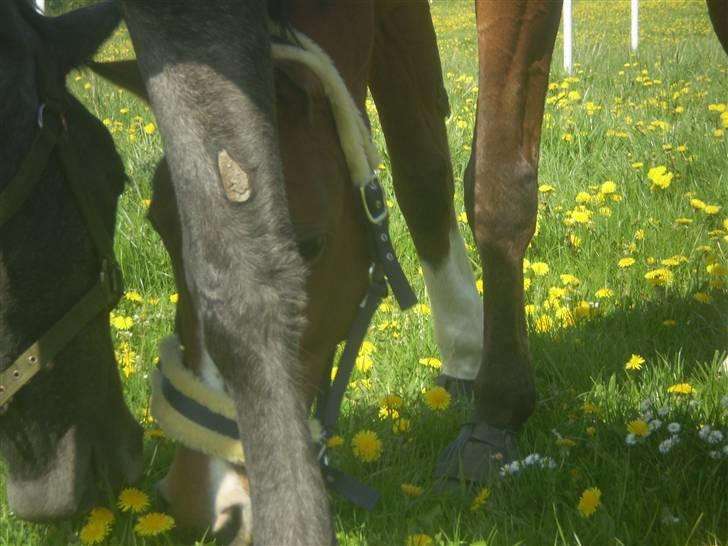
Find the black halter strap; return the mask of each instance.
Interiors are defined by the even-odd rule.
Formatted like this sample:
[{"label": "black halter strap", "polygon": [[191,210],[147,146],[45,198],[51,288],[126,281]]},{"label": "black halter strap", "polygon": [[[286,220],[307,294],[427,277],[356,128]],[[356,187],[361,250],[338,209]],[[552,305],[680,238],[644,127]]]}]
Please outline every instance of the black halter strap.
[{"label": "black halter strap", "polygon": [[417,303],[417,299],[398,261],[389,235],[388,214],[384,193],[379,180],[374,173],[370,180],[361,190],[363,205],[366,214],[370,261],[370,283],[345,344],[334,381],[329,380],[333,357],[328,371],[324,374],[317,399],[315,415],[322,426],[322,435],[319,447],[319,458],[324,478],[330,487],[352,502],[368,510],[374,509],[380,495],[373,489],[341,471],[330,466],[327,451],[327,439],[335,432],[342,402],[360,349],[374,314],[390,288],[402,311],[408,309]]},{"label": "black halter strap", "polygon": [[32,145],[15,177],[0,194],[0,229],[21,211],[45,171],[50,158],[55,151],[61,163],[66,181],[69,185],[94,245],[100,261],[100,272],[97,280],[88,292],[5,370],[0,373],[0,414],[5,412],[13,396],[26,385],[42,370],[50,368],[53,358],[96,316],[103,311],[112,308],[117,304],[123,290],[120,271],[113,252],[113,234],[108,234],[96,209],[83,189],[80,166],[68,134],[63,108],[59,103],[50,101],[40,105],[38,113],[38,128]]}]

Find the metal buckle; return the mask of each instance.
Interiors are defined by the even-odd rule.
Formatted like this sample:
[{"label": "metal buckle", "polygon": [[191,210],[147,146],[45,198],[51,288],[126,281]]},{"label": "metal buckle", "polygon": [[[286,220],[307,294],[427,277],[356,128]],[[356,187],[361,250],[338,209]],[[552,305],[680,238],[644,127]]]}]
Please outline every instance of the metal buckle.
[{"label": "metal buckle", "polygon": [[[359,188],[361,194],[364,211],[369,221],[375,224],[380,224],[386,220],[389,212],[387,207],[383,188],[379,184],[376,172],[373,171],[366,184],[365,184]],[[383,208],[382,212],[375,216],[371,213],[367,199],[366,192],[367,187],[380,190],[381,196],[381,204]]]},{"label": "metal buckle", "polygon": [[123,284],[121,272],[117,262],[114,260],[107,258],[103,258],[101,262],[100,281],[107,289],[108,298],[110,303],[110,307],[113,308],[118,303],[123,291]]},{"label": "metal buckle", "polygon": [[37,124],[40,129],[42,129],[46,126],[45,117],[46,111],[50,111],[54,113],[58,116],[63,132],[67,132],[67,123],[64,115],[60,112],[54,110],[52,106],[50,108],[47,103],[41,103],[38,109],[37,116]]}]

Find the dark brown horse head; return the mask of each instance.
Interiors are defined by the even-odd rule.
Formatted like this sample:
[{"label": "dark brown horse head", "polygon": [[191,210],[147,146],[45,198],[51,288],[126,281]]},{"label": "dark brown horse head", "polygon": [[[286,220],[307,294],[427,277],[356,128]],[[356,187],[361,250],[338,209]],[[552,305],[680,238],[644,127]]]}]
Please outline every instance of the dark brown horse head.
[{"label": "dark brown horse head", "polygon": [[[324,371],[338,343],[346,337],[366,288],[368,261],[365,221],[358,191],[353,185],[340,142],[330,102],[318,77],[303,65],[287,61],[276,63],[275,76],[279,137],[287,190],[288,207],[293,221],[299,251],[308,267],[306,282],[306,325],[301,347],[304,375],[299,381],[308,403],[312,402]],[[190,537],[199,536],[209,528],[220,541],[226,542],[242,535],[250,537],[250,509],[246,469],[179,445],[171,469],[159,487],[169,512],[176,518],[179,532]],[[178,311],[178,328],[184,350],[184,364],[209,382],[211,375],[220,381],[206,351],[197,311],[193,306],[184,272],[180,222],[167,164],[162,160],[154,177],[154,191],[149,217],[171,255],[179,294]],[[91,65],[97,73],[144,98],[144,88],[133,60]]]},{"label": "dark brown horse head", "polygon": [[[42,362],[42,369],[0,406],[0,453],[7,464],[7,497],[10,508],[22,519],[43,520],[71,516],[90,500],[97,469],[105,466],[112,486],[138,479],[141,473],[141,431],[124,404],[110,337],[108,312],[95,296],[84,320],[66,321],[61,329],[71,333],[53,336],[64,340],[50,358],[45,358],[51,342],[46,334],[99,282],[101,260],[77,196],[82,194],[97,214],[96,230],[112,240],[117,199],[125,183],[123,168],[108,131],[65,90],[65,75],[74,66],[91,56],[120,20],[117,7],[107,3],[52,19],[43,18],[21,0],[8,0],[0,3],[0,246],[0,381],[6,393],[15,388],[13,382],[27,373],[26,364]],[[82,155],[84,165],[69,179],[69,164]],[[40,354],[19,358],[40,339]],[[37,142],[48,140],[57,142],[49,148]]]}]

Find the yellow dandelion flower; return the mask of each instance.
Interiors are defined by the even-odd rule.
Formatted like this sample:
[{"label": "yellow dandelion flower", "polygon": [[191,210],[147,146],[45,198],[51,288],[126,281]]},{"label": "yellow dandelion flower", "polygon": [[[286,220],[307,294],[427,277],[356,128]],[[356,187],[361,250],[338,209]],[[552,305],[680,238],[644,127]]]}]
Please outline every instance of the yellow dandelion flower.
[{"label": "yellow dandelion flower", "polygon": [[703,210],[706,206],[705,202],[699,199],[695,198],[694,198],[690,200],[690,205],[695,209],[699,210]]},{"label": "yellow dandelion flower", "polygon": [[703,304],[710,304],[712,301],[712,297],[708,294],[704,292],[695,292],[697,293],[693,294],[693,299]]},{"label": "yellow dandelion flower", "polygon": [[431,546],[433,543],[433,538],[426,534],[414,534],[408,536],[405,543],[405,546]]},{"label": "yellow dandelion flower", "polygon": [[720,128],[713,130],[713,136],[717,138],[722,138],[724,134],[724,129]]},{"label": "yellow dandelion flower", "polygon": [[424,393],[425,402],[428,407],[434,410],[444,410],[448,408],[450,404],[451,396],[449,392],[444,388],[436,385]]},{"label": "yellow dandelion flower", "polygon": [[649,426],[647,422],[641,419],[637,419],[629,422],[627,426],[628,431],[636,436],[641,437],[646,437],[650,432]]},{"label": "yellow dandelion flower", "polygon": [[708,105],[708,109],[709,111],[713,111],[721,113],[726,111],[726,104],[724,103],[712,103]]},{"label": "yellow dandelion flower", "polygon": [[656,286],[666,286],[672,283],[673,275],[671,271],[667,269],[663,268],[653,270],[649,271],[643,276],[651,285]]},{"label": "yellow dandelion flower", "polygon": [[577,505],[578,512],[583,517],[589,517],[593,515],[601,504],[601,493],[600,489],[596,487],[592,487],[583,491]]},{"label": "yellow dandelion flower", "polygon": [[379,459],[383,449],[383,445],[376,432],[369,430],[362,430],[354,435],[352,439],[352,449],[355,456],[363,462],[373,462]]},{"label": "yellow dandelion flower", "polygon": [[81,529],[79,533],[79,537],[82,544],[89,545],[100,544],[108,535],[111,529],[110,524],[99,521],[88,521]]},{"label": "yellow dandelion flower", "polygon": [[466,212],[461,212],[458,216],[458,221],[464,224],[467,224],[468,222],[467,216]]},{"label": "yellow dandelion flower", "polygon": [[178,293],[174,293],[169,296],[169,301],[174,304],[177,304],[179,300],[179,295]]},{"label": "yellow dandelion flower", "polygon": [[585,204],[590,202],[591,200],[591,196],[588,192],[581,191],[576,195],[575,200],[578,204]]},{"label": "yellow dandelion flower", "polygon": [[523,286],[525,291],[529,290],[530,287],[532,283],[532,281],[530,278],[526,277],[524,280]]},{"label": "yellow dandelion flower", "polygon": [[363,341],[360,348],[359,353],[361,355],[370,355],[376,352],[376,347],[372,342],[368,341]]},{"label": "yellow dandelion flower", "polygon": [[134,528],[135,533],[140,536],[155,536],[169,531],[175,527],[175,522],[171,515],[157,512],[153,512],[140,517]]},{"label": "yellow dandelion flower", "polygon": [[595,296],[599,299],[607,299],[613,297],[614,293],[612,289],[604,287],[599,289],[595,292]]},{"label": "yellow dandelion flower", "polygon": [[416,313],[420,315],[426,316],[431,315],[431,309],[428,305],[420,303],[421,304],[416,304],[413,308]]},{"label": "yellow dandelion flower", "polygon": [[675,384],[669,387],[668,390],[669,393],[678,394],[683,394],[685,395],[694,393],[695,389],[691,385],[687,383],[678,383],[680,384]]},{"label": "yellow dandelion flower", "polygon": [[539,276],[543,276],[547,274],[550,269],[547,263],[541,262],[536,262],[531,264],[531,268],[535,275]]},{"label": "yellow dandelion flower", "polygon": [[645,362],[645,359],[641,356],[637,354],[632,354],[630,358],[625,365],[625,369],[630,370],[640,370]]},{"label": "yellow dandelion flower", "polygon": [[582,411],[587,414],[595,415],[599,413],[599,411],[600,411],[598,406],[590,402],[587,402],[582,405]]},{"label": "yellow dandelion flower", "polygon": [[144,492],[136,488],[124,488],[119,495],[117,503],[118,507],[124,512],[129,512],[138,513],[142,512],[148,508],[150,503],[148,495]]},{"label": "yellow dandelion flower", "polygon": [[630,257],[623,257],[625,258],[621,258],[618,262],[618,267],[623,269],[628,268],[634,265],[635,263],[635,259]]},{"label": "yellow dandelion flower", "polygon": [[110,321],[112,327],[119,330],[129,330],[133,325],[133,319],[127,316],[111,314]]},{"label": "yellow dandelion flower", "polygon": [[669,172],[665,166],[652,167],[648,172],[647,177],[651,182],[651,190],[659,189],[663,190],[670,186],[673,177],[673,173]]},{"label": "yellow dandelion flower", "polygon": [[330,449],[334,449],[340,447],[344,444],[344,439],[342,436],[338,435],[333,435],[327,439],[326,443],[328,448]]},{"label": "yellow dandelion flower", "polygon": [[478,294],[482,296],[484,294],[484,290],[483,279],[481,278],[482,279],[477,279],[475,284]]},{"label": "yellow dandelion flower", "polygon": [[689,225],[693,223],[693,220],[689,218],[682,217],[674,219],[674,222],[679,225]]},{"label": "yellow dandelion flower", "polygon": [[409,419],[405,418],[400,418],[395,420],[393,424],[392,429],[395,434],[399,434],[404,433],[409,431],[411,424]]},{"label": "yellow dandelion flower", "polygon": [[401,483],[401,490],[405,495],[415,497],[423,495],[424,489],[420,486],[414,484],[408,483]]},{"label": "yellow dandelion flower", "polygon": [[427,367],[435,369],[439,369],[442,367],[442,363],[439,359],[432,357],[427,357],[419,359],[419,363]]},{"label": "yellow dandelion flower", "polygon": [[573,221],[577,223],[585,224],[590,222],[592,213],[589,210],[582,208],[578,209],[571,211],[570,217]]},{"label": "yellow dandelion flower", "polygon": [[109,509],[105,507],[94,507],[91,511],[88,517],[88,522],[96,522],[100,523],[104,525],[110,525],[114,522],[115,518],[113,512]]},{"label": "yellow dandelion flower", "polygon": [[604,195],[607,195],[615,193],[617,189],[617,185],[614,181],[608,180],[610,181],[606,181],[600,185],[599,192]]},{"label": "yellow dandelion flower", "polygon": [[706,204],[703,210],[704,213],[710,215],[714,215],[719,213],[721,209],[722,208],[718,205]]},{"label": "yellow dandelion flower", "polygon": [[483,487],[480,491],[474,498],[470,506],[470,511],[473,512],[477,511],[484,506],[486,502],[490,495],[490,489]]},{"label": "yellow dandelion flower", "polygon": [[592,306],[589,302],[584,300],[580,300],[575,306],[573,310],[574,316],[580,319],[589,318],[592,314]]},{"label": "yellow dandelion flower", "polygon": [[554,322],[552,318],[546,314],[542,314],[536,321],[535,325],[535,329],[537,333],[546,333],[550,331],[554,328]]},{"label": "yellow dandelion flower", "polygon": [[155,133],[156,129],[156,127],[154,123],[150,122],[144,126],[144,131],[147,135],[151,135]]},{"label": "yellow dandelion flower", "polygon": [[643,167],[645,163],[641,162],[635,162],[631,164],[631,166],[632,168],[639,169]]},{"label": "yellow dandelion flower", "polygon": [[561,274],[560,277],[561,282],[566,286],[576,286],[580,284],[580,282],[578,278],[572,274]]},{"label": "yellow dandelion flower", "polygon": [[355,361],[356,367],[360,372],[365,373],[369,371],[373,366],[373,361],[372,357],[368,354],[361,354],[357,356]]},{"label": "yellow dandelion flower", "polygon": [[124,294],[125,299],[132,302],[142,302],[143,298],[139,292],[135,291],[129,291]]},{"label": "yellow dandelion flower", "polygon": [[541,193],[551,193],[555,191],[555,187],[551,185],[547,184],[541,184],[537,190]]}]

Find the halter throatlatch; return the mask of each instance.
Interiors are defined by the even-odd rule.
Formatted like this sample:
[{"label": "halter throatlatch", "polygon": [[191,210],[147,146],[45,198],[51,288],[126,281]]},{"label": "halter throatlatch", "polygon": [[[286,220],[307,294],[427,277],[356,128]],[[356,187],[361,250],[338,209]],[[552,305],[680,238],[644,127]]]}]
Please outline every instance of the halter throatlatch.
[{"label": "halter throatlatch", "polygon": [[[329,381],[333,355],[319,391],[316,404],[315,417],[320,424],[315,435],[322,472],[326,482],[330,487],[361,507],[372,510],[379,497],[377,492],[330,465],[327,450],[327,439],[334,434],[341,405],[355,361],[373,315],[390,287],[401,309],[406,310],[418,302],[397,260],[388,231],[388,212],[384,192],[376,173],[380,159],[365,123],[344,82],[329,56],[312,40],[300,32],[292,30],[293,37],[299,46],[273,42],[272,49],[274,60],[288,60],[302,63],[319,77],[330,102],[341,144],[353,184],[360,192],[367,223],[369,255],[369,285],[346,342],[333,383]],[[222,430],[230,431],[233,423],[237,428],[232,400],[224,392],[212,391],[187,369],[181,374],[179,340],[173,336],[160,344],[160,366],[154,371],[152,413],[169,436],[190,448],[237,463],[242,462],[242,450],[229,457],[228,435]],[[282,37],[283,31],[271,24],[272,35]],[[176,346],[175,353],[166,358],[170,343]],[[225,411],[215,411],[214,406],[225,406]],[[236,433],[236,443],[241,443]]]},{"label": "halter throatlatch", "polygon": [[99,278],[88,292],[5,370],[0,373],[0,414],[5,412],[13,396],[25,386],[42,370],[49,369],[54,358],[93,318],[103,311],[113,308],[117,304],[123,290],[120,271],[113,253],[113,235],[107,232],[96,209],[83,189],[80,167],[67,130],[66,120],[60,103],[48,102],[40,105],[37,118],[38,128],[32,144],[16,175],[0,194],[0,229],[19,213],[43,174],[54,151],[60,160],[66,182],[68,183],[93,243],[100,262]]}]

